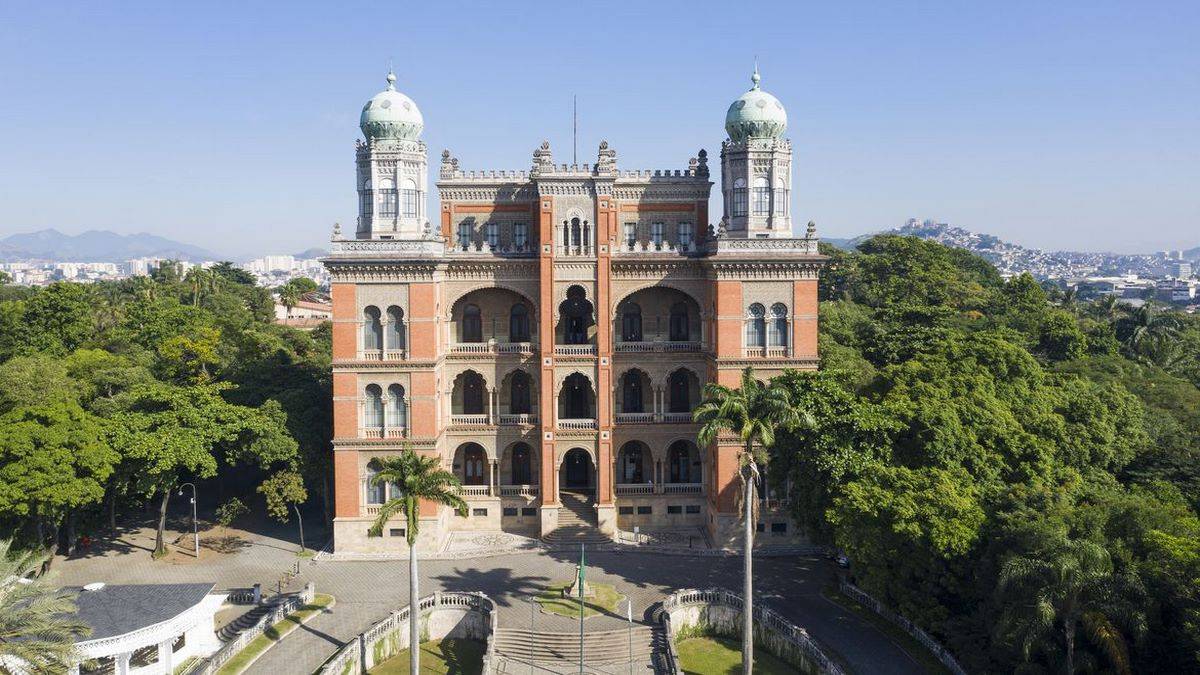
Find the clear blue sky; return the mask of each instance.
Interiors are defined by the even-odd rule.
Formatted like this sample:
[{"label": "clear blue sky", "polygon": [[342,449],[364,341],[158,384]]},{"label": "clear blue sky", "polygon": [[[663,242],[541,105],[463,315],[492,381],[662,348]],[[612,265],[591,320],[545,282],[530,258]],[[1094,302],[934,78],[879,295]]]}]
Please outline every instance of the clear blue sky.
[{"label": "clear blue sky", "polygon": [[70,234],[91,228],[153,232],[234,255],[288,252],[326,243],[333,221],[354,222],[353,149],[360,106],[383,86],[387,61],[393,58],[401,89],[424,111],[431,164],[449,147],[466,168],[528,168],[533,147],[549,138],[558,161],[570,161],[570,95],[580,97],[580,161],[592,162],[598,141],[608,139],[622,168],[682,168],[701,146],[717,158],[727,104],[746,89],[754,55],[759,57],[765,85],[788,108],[795,158],[793,206],[798,224],[813,219],[824,236],[848,236],[897,225],[907,217],[931,217],[1035,246],[1139,251],[1200,245],[1200,1],[1173,2],[697,2],[521,3],[382,2],[262,3],[10,2],[0,12],[0,235],[54,226]]}]

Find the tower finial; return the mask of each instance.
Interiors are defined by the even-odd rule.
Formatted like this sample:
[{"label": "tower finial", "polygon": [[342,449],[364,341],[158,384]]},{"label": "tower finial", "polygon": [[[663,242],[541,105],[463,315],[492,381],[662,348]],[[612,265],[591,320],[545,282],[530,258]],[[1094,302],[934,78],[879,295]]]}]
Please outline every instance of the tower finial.
[{"label": "tower finial", "polygon": [[755,55],[754,62],[754,70],[751,78],[753,85],[752,89],[758,89],[761,78],[758,69],[757,57]]},{"label": "tower finial", "polygon": [[388,73],[386,78],[388,83],[387,89],[390,91],[394,91],[395,89],[394,84],[396,80],[396,76],[393,70],[392,61],[393,60],[389,59],[388,66]]}]

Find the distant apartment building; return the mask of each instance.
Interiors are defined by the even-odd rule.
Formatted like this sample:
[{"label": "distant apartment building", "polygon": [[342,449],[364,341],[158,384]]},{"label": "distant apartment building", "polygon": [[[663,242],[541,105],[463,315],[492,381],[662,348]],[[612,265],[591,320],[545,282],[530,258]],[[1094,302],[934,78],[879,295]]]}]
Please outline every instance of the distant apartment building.
[{"label": "distant apartment building", "polygon": [[1188,303],[1195,299],[1197,282],[1181,279],[1167,279],[1157,282],[1154,295],[1156,299],[1164,302],[1181,303]]}]

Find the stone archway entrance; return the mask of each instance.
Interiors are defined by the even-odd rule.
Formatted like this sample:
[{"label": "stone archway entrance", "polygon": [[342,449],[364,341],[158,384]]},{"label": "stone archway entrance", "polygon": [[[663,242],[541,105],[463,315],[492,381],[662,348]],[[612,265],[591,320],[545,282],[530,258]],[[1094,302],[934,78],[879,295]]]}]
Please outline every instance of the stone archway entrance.
[{"label": "stone archway entrance", "polygon": [[561,482],[563,489],[583,491],[591,489],[594,485],[594,472],[590,455],[587,451],[580,448],[573,448],[567,452],[564,457],[561,472]]}]

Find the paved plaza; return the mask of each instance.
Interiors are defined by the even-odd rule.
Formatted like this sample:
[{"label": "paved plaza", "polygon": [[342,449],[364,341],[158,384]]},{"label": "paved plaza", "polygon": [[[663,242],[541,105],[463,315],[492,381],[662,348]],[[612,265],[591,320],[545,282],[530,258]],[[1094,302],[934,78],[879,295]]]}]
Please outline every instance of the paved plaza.
[{"label": "paved plaza", "polygon": [[[132,529],[113,547],[69,560],[58,559],[54,566],[58,583],[72,585],[98,581],[120,583],[214,582],[217,589],[246,588],[257,582],[272,590],[280,576],[300,562],[300,574],[292,585],[293,590],[312,580],[320,592],[336,596],[336,607],[297,630],[253,665],[251,673],[310,673],[344,643],[407,601],[407,562],[398,560],[346,561],[300,559],[295,555],[296,543],[264,533],[245,533],[246,543],[223,555],[206,549],[198,562],[176,554],[164,562],[150,559],[154,533]],[[833,578],[833,568],[825,561],[812,558],[756,558],[756,591],[760,602],[778,611],[839,653],[856,673],[920,673],[924,671],[889,638],[869,624],[824,598],[819,590]],[[422,594],[437,590],[484,591],[498,604],[501,626],[559,632],[578,630],[577,619],[531,611],[529,598],[547,583],[571,579],[578,552],[534,551],[487,557],[421,561]],[[742,561],[736,557],[695,557],[630,551],[589,553],[588,579],[610,584],[632,600],[635,620],[648,621],[651,607],[678,588],[721,586],[740,592]],[[623,606],[616,615],[587,618],[588,629],[609,630],[625,626]]]}]

